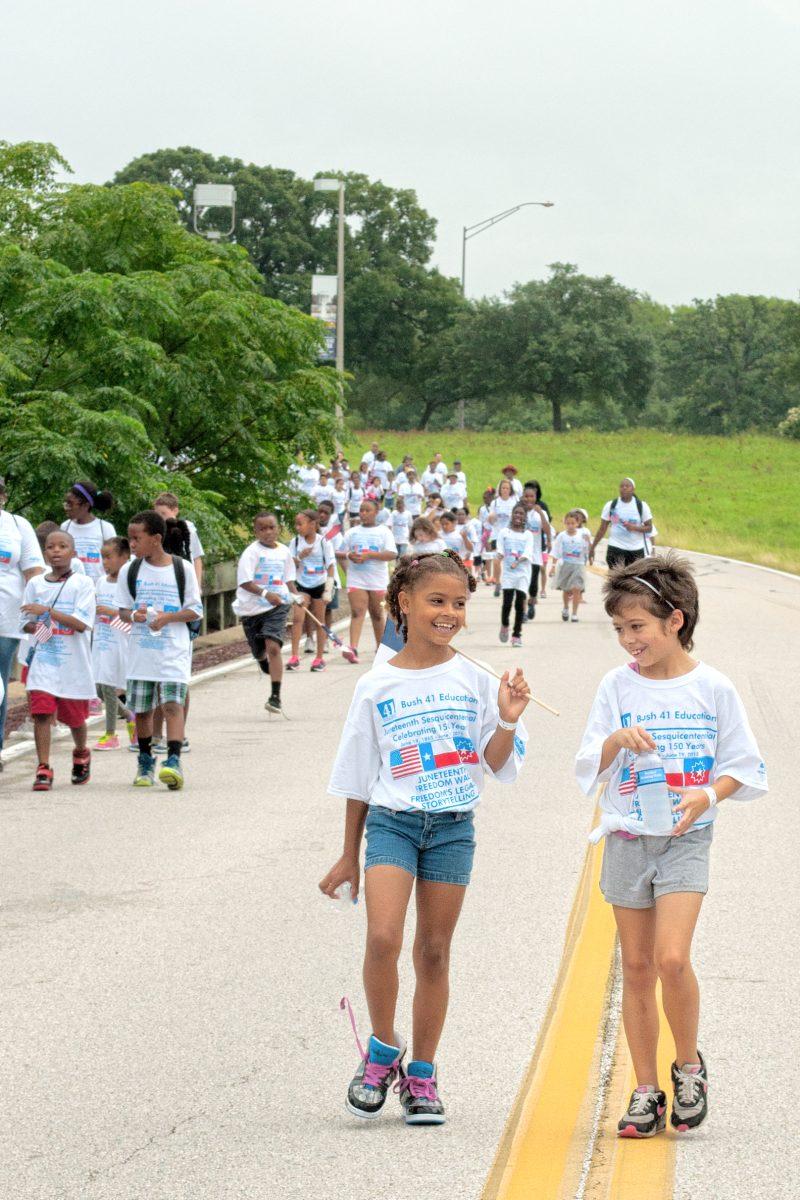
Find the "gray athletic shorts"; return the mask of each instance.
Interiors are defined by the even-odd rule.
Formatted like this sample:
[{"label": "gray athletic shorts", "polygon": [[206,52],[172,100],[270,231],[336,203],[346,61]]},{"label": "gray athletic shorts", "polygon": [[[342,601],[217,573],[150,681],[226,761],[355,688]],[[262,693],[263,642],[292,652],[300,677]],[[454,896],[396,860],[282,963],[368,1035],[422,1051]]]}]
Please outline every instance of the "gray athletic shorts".
[{"label": "gray athletic shorts", "polygon": [[668,893],[687,892],[707,893],[708,887],[710,850],[713,835],[713,824],[689,831],[678,838],[643,836],[631,840],[612,834],[606,837],[600,882],[601,891],[608,902],[623,907],[642,909],[653,907],[657,898]]}]

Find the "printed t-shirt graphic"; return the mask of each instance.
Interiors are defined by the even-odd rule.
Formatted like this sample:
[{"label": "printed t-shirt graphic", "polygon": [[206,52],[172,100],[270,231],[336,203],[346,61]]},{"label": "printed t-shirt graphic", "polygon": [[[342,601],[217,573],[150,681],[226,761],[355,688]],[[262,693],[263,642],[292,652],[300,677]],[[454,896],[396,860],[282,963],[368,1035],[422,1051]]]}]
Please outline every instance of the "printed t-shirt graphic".
[{"label": "printed t-shirt graphic", "polygon": [[19,619],[19,610],[25,586],[25,580],[22,572],[37,566],[45,568],[44,561],[35,532],[27,519],[0,510],[0,637],[16,638],[20,636]]},{"label": "printed t-shirt graphic", "polygon": [[[187,623],[173,622],[166,625],[158,632],[153,632],[147,623],[134,621],[132,625],[127,669],[129,679],[158,682],[188,682],[191,674],[191,643]],[[195,573],[190,569],[185,570],[185,592],[182,606],[173,564],[156,568],[146,561],[142,561],[136,583],[135,603],[131,597],[127,583],[130,564],[126,563],[119,573],[116,592],[117,608],[135,610],[142,607],[152,608],[158,612],[179,612],[182,607],[190,609],[202,618],[202,603]]]},{"label": "printed t-shirt graphic", "polygon": [[469,811],[478,803],[487,772],[501,782],[513,782],[522,763],[528,734],[520,722],[511,757],[495,775],[484,761],[484,749],[497,728],[497,682],[478,667],[457,655],[448,662],[432,669],[408,671],[384,661],[359,679],[345,725],[329,787],[331,794],[355,798],[395,810]]},{"label": "printed t-shirt graphic", "polygon": [[82,563],[85,573],[94,581],[103,571],[101,551],[103,542],[117,535],[112,523],[95,517],[92,521],[82,524],[69,520],[62,523],[60,528],[71,535],[75,544],[75,554]]},{"label": "printed t-shirt graphic", "polygon": [[[397,547],[390,529],[385,525],[369,527],[360,525],[350,529],[344,536],[343,552],[361,552],[365,550],[396,553]],[[385,591],[388,586],[389,573],[388,561],[370,560],[360,563],[355,563],[348,559],[346,563],[348,588]]]},{"label": "printed t-shirt graphic", "polygon": [[296,579],[295,563],[286,545],[278,544],[274,547],[267,547],[255,540],[245,550],[240,557],[237,569],[237,589],[236,600],[238,616],[249,616],[268,612],[277,607],[261,596],[244,589],[241,584],[254,581],[260,588],[267,588],[283,598],[283,603],[288,603],[289,591],[286,585]]},{"label": "printed t-shirt graphic", "polygon": [[[497,536],[497,553],[502,555],[501,584],[502,589],[514,589],[527,591],[531,577],[531,557],[533,546],[532,534],[527,530],[518,532],[503,528]],[[522,556],[526,561],[521,562]]]},{"label": "printed t-shirt graphic", "polygon": [[[692,671],[675,679],[650,680],[625,665],[608,673],[600,684],[576,761],[576,775],[583,790],[590,795],[598,782],[608,783],[600,801],[602,810],[642,818],[635,782],[635,755],[628,751],[621,752],[605,772],[598,772],[603,742],[615,730],[641,724],[652,736],[663,762],[668,785],[672,787],[700,787],[723,775],[731,775],[743,785],[731,799],[750,800],[767,791],[766,771],[741,700],[732,682],[718,671],[700,662]],[[703,813],[694,826],[701,827],[715,821],[719,809],[712,808]],[[681,818],[679,813],[673,815],[673,825]]]},{"label": "printed t-shirt graphic", "polygon": [[491,503],[490,511],[495,514],[497,519],[491,523],[492,536],[497,537],[498,533],[509,526],[511,513],[518,501],[516,496],[506,498],[497,496]]},{"label": "printed t-shirt graphic", "polygon": [[[95,618],[95,591],[93,581],[87,575],[72,575],[65,581],[46,582],[44,574],[31,579],[26,586],[23,602],[51,606],[55,604],[57,611],[73,616],[88,627],[81,632],[51,620],[52,636],[47,640],[38,643],[29,670],[26,686],[29,691],[43,691],[55,696],[71,699],[94,699],[96,694],[91,652],[91,633]],[[20,623],[27,623],[33,619],[23,612]],[[43,622],[43,618],[36,618],[37,624]]]},{"label": "printed t-shirt graphic", "polygon": [[[92,646],[92,659],[95,682],[124,690],[127,678],[127,654],[130,636],[112,625],[114,618],[100,613],[96,613]],[[117,608],[117,581],[110,582],[103,573],[95,582],[96,603],[98,607]]]}]

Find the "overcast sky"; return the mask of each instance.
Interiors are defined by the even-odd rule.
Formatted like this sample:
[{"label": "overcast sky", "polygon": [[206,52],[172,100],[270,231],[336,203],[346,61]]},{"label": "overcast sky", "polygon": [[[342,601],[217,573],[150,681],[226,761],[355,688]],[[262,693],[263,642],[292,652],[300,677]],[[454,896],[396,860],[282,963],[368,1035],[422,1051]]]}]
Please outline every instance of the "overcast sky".
[{"label": "overcast sky", "polygon": [[410,0],[281,0],[4,0],[0,54],[0,138],[53,141],[72,164],[76,180],[103,182],[136,154],[184,144],[310,175],[319,170],[357,170],[396,186],[412,187],[439,223],[434,262],[447,274],[460,273],[462,228],[522,201],[554,199],[557,207],[526,209],[468,244],[467,294],[499,294],[516,282],[544,275],[548,262],[569,261],[591,274],[607,273],[665,303],[731,292],[754,292],[797,298],[800,285],[800,0]]}]

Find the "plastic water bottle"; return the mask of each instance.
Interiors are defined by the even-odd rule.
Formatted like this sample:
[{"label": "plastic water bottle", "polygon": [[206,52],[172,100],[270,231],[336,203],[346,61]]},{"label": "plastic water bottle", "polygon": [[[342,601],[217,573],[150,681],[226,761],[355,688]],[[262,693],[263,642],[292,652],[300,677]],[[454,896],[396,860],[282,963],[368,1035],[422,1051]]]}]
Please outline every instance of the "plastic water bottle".
[{"label": "plastic water bottle", "polygon": [[161,629],[157,630],[153,629],[151,623],[159,614],[157,610],[151,606],[146,609],[147,615],[147,624],[149,635],[153,637],[161,637],[163,632]]},{"label": "plastic water bottle", "polygon": [[334,893],[337,908],[343,911],[350,911],[357,902],[357,897],[353,899],[351,885],[349,879],[339,886]]},{"label": "plastic water bottle", "polygon": [[669,793],[664,766],[661,758],[657,751],[648,751],[637,755],[635,768],[637,793],[642,813],[642,833],[653,836],[667,836],[672,833],[673,823],[672,804]]}]

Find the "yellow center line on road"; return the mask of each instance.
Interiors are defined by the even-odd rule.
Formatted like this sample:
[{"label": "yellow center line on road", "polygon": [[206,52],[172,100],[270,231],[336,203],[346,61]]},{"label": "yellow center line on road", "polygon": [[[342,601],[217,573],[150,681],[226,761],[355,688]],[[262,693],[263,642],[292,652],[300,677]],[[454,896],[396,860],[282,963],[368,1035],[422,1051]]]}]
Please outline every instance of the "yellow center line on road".
[{"label": "yellow center line on road", "polygon": [[[638,1199],[645,1185],[651,1200],[667,1200],[672,1196],[676,1137],[663,1134],[645,1141],[616,1138],[616,1123],[635,1084],[623,1033],[620,1027],[610,1078],[603,1083],[600,1057],[611,1005],[611,989],[615,972],[616,929],[611,906],[605,902],[598,887],[603,852],[601,845],[588,848],[568,925],[560,969],[535,1050],[510,1115],[482,1195],[482,1200],[617,1200]],[[663,1072],[662,1087],[669,1086],[669,1032],[661,1012],[663,1035],[659,1049],[659,1070]],[[599,1129],[597,1125],[598,1099],[603,1103]]]}]

